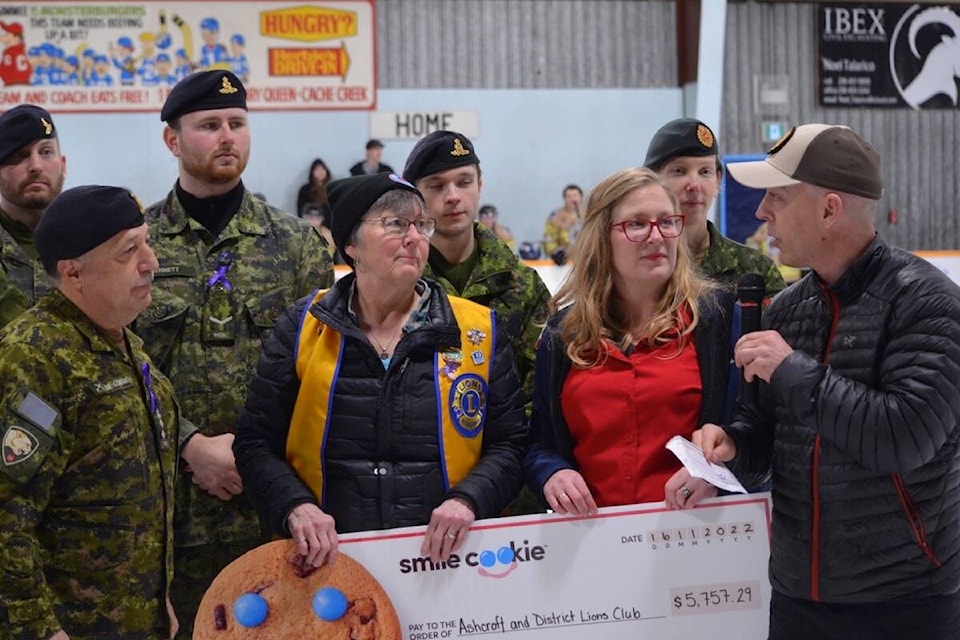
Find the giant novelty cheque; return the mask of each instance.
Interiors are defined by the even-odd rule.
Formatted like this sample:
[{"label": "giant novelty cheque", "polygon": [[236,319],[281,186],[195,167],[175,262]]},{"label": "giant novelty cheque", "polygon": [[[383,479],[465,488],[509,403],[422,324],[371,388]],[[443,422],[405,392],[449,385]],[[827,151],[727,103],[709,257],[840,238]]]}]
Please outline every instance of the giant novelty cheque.
[{"label": "giant novelty cheque", "polygon": [[358,560],[380,583],[396,607],[404,640],[426,640],[496,635],[533,640],[541,638],[674,638],[763,639],[767,634],[770,587],[767,575],[770,529],[770,494],[716,498],[692,510],[674,511],[660,503],[601,509],[597,516],[583,519],[551,514],[482,521],[473,527],[462,549],[444,563],[435,564],[418,554],[425,527],[341,536],[341,550]]}]

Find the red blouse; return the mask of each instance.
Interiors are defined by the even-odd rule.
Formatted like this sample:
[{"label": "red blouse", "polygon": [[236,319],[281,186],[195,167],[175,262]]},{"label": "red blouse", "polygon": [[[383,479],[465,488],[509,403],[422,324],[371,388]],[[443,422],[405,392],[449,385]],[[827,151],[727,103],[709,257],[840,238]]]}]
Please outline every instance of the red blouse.
[{"label": "red blouse", "polygon": [[603,364],[587,369],[572,367],[561,390],[561,408],[574,442],[574,454],[584,478],[598,506],[608,506],[660,501],[664,500],[664,484],[681,466],[675,455],[665,448],[667,441],[676,434],[688,438],[699,425],[702,397],[702,387],[696,349],[691,337],[681,354],[674,357],[678,343],[674,341],[658,348],[639,346],[628,356],[611,343],[604,342],[607,354]]}]

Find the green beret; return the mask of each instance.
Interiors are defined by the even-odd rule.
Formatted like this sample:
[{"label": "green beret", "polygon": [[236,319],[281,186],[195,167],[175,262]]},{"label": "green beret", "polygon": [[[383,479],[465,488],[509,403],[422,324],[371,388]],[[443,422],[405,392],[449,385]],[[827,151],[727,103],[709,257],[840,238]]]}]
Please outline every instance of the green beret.
[{"label": "green beret", "polygon": [[659,171],[668,161],[678,157],[701,157],[715,155],[719,153],[716,137],[708,126],[699,120],[687,118],[680,118],[667,123],[656,132],[651,141],[647,153],[644,165],[654,171]]},{"label": "green beret", "polygon": [[397,189],[410,191],[422,198],[420,192],[409,182],[394,174],[380,173],[371,175],[354,176],[333,181],[327,187],[327,198],[332,211],[331,232],[336,247],[349,266],[353,267],[353,261],[345,252],[346,243],[351,234],[374,203],[385,193]]},{"label": "green beret", "polygon": [[180,80],[168,94],[161,111],[160,119],[168,123],[186,114],[203,110],[234,108],[247,109],[245,87],[236,75],[227,70],[208,70],[196,72]]},{"label": "green beret", "polygon": [[57,133],[50,115],[45,109],[31,104],[21,104],[3,113],[0,117],[0,163],[4,162],[21,149],[37,140],[44,139],[57,138]]},{"label": "green beret", "polygon": [[479,161],[470,140],[465,136],[459,133],[451,131],[437,131],[428,135],[417,142],[407,159],[403,172],[404,178],[413,183],[425,177],[444,171],[469,165],[478,165]]},{"label": "green beret", "polygon": [[126,189],[109,186],[90,185],[77,187],[64,191],[50,203],[34,232],[34,245],[47,273],[55,273],[57,261],[79,257],[108,240],[121,231],[138,227],[145,224],[143,208],[135,196]]}]

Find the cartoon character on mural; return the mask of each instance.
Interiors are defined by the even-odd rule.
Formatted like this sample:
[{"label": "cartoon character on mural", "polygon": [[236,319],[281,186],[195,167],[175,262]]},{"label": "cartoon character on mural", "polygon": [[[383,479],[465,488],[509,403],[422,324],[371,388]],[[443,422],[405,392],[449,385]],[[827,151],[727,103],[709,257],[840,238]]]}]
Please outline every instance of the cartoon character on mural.
[{"label": "cartoon character on mural", "polygon": [[23,25],[18,22],[0,22],[0,42],[4,47],[0,63],[0,78],[4,86],[29,84],[32,73],[32,66],[29,61],[23,40]]}]

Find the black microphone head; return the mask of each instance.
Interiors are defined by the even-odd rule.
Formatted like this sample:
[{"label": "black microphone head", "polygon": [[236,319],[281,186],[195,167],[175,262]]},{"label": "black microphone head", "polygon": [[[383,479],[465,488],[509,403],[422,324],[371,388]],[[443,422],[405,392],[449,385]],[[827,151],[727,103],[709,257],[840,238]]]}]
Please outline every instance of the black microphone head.
[{"label": "black microphone head", "polygon": [[758,303],[762,302],[766,294],[765,287],[765,282],[763,276],[755,273],[745,273],[738,279],[737,292],[738,298],[741,303]]}]

